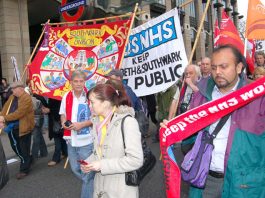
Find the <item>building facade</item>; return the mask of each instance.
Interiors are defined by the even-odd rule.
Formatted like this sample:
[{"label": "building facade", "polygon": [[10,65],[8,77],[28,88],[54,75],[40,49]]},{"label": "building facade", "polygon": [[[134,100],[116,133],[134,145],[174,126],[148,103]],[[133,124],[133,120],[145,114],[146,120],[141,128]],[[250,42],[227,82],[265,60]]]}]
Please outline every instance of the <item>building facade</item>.
[{"label": "building facade", "polygon": [[[20,72],[26,74],[26,67],[33,57],[31,54],[33,50],[38,43],[39,38],[42,31],[42,25],[50,18],[50,22],[58,22],[63,20],[58,10],[62,0],[0,0],[0,57],[1,61],[0,68],[0,77],[6,77],[10,83],[14,75],[13,65],[11,61],[11,55],[16,58]],[[192,48],[195,41],[199,25],[205,9],[206,0],[195,0],[183,6],[189,0],[146,0],[138,1],[134,0],[130,1],[124,0],[86,0],[86,7],[82,19],[89,19],[121,14],[132,11],[136,2],[139,2],[139,8],[146,13],[137,17],[136,25],[143,23],[164,13],[175,7],[179,7],[179,13],[187,56],[189,59]],[[207,13],[193,59],[194,62],[199,61],[201,57],[208,56],[211,54],[213,47],[213,25],[216,18],[220,18],[222,7],[227,12],[237,25],[240,16],[237,9],[237,0],[213,0]],[[72,2],[75,0],[69,0],[66,2]],[[75,13],[75,9],[69,13]]]}]

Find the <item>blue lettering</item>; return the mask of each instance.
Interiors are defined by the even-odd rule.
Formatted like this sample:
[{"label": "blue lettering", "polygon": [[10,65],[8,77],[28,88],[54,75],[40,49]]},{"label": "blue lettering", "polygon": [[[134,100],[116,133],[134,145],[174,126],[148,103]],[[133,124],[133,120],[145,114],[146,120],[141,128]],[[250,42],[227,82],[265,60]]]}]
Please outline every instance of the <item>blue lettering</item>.
[{"label": "blue lettering", "polygon": [[125,57],[131,57],[136,56],[145,52],[150,49],[172,40],[177,39],[177,35],[175,27],[174,18],[175,17],[171,17],[151,27],[129,37],[129,41],[126,49],[126,53]]}]

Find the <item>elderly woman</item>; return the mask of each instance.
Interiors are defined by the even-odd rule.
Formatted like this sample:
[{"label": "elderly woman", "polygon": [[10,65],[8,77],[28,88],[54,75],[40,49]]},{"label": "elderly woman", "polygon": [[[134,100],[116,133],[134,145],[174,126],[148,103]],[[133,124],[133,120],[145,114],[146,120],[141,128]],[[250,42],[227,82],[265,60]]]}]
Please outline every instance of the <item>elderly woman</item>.
[{"label": "elderly woman", "polygon": [[[141,135],[138,124],[134,116],[134,110],[132,108],[124,90],[116,90],[111,84],[97,84],[89,93],[89,99],[95,116],[92,120],[93,124],[94,148],[93,154],[85,160],[86,166],[83,162],[81,168],[83,172],[96,171],[96,174],[94,182],[94,198],[98,197],[107,198],[135,198],[139,197],[138,187],[127,186],[125,182],[125,172],[128,172],[139,169],[143,163],[143,154],[141,142]],[[124,119],[124,138],[126,149],[124,148],[121,127],[121,121],[126,115],[130,115]]]}]

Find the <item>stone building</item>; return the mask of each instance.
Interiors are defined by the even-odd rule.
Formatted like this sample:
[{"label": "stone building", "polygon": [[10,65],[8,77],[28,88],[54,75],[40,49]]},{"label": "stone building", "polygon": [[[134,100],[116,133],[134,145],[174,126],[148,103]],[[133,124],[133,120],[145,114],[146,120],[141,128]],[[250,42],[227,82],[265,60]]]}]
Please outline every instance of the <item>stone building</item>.
[{"label": "stone building", "polygon": [[[12,81],[13,73],[13,66],[10,57],[15,56],[21,73],[23,73],[25,67],[30,60],[32,51],[36,45],[42,30],[41,24],[45,23],[49,18],[51,22],[58,22],[63,20],[59,12],[62,0],[0,0],[0,77],[6,77],[9,82]],[[136,24],[140,24],[150,19],[158,16],[175,7],[179,7],[190,0],[143,0],[139,1],[133,0],[86,0],[85,11],[81,19],[101,18],[99,17],[122,14],[132,10],[136,2],[139,2],[140,9],[147,12],[141,16],[137,17]],[[237,9],[237,0],[213,0],[207,14],[203,29],[193,59],[195,61],[199,60],[203,56],[211,54],[213,46],[213,25],[217,16],[220,17],[221,9],[224,8],[234,21],[236,25],[240,17]],[[187,55],[189,58],[196,35],[197,31],[205,6],[207,0],[193,0],[195,1],[179,9],[179,13],[183,30],[183,34]],[[77,11],[73,10],[68,13],[73,14]],[[66,2],[72,2],[75,0],[69,0]]]}]

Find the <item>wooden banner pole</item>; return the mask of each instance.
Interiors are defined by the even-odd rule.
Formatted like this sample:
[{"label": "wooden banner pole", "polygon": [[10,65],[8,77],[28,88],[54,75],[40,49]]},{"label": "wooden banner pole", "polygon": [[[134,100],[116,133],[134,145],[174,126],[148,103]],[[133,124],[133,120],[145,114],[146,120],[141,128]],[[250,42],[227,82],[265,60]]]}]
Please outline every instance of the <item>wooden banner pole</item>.
[{"label": "wooden banner pole", "polygon": [[69,161],[69,160],[68,156],[64,165],[64,169],[66,169]]},{"label": "wooden banner pole", "polygon": [[119,68],[121,68],[122,62],[124,58],[125,53],[127,44],[128,44],[129,38],[131,31],[134,21],[135,17],[138,7],[138,3],[136,3],[134,11],[132,15],[132,17],[129,29],[125,43],[125,45],[122,53],[121,58],[119,65],[118,69]]},{"label": "wooden banner pole", "polygon": [[[37,48],[39,45],[43,36],[45,31],[45,27],[44,27],[42,32],[33,50],[33,52],[32,52],[30,57],[27,63],[24,68],[24,70],[21,77],[21,81],[22,81],[24,76],[29,64],[30,64],[33,57],[37,49]],[[49,25],[49,21],[50,21],[49,19],[46,24],[48,23]]]},{"label": "wooden banner pole", "polygon": [[[22,81],[24,76],[29,64],[30,64],[34,54],[35,53],[38,46],[42,38],[45,31],[45,28],[43,28],[43,30],[34,49],[27,63],[24,67],[24,68],[20,81]],[[7,115],[9,113],[11,105],[13,101],[12,99],[8,107],[7,111],[5,115]],[[0,129],[0,136],[2,132],[2,129]],[[47,22],[48,24],[50,20],[48,20]]]},{"label": "wooden banner pole", "polygon": [[206,5],[204,13],[201,19],[200,25],[198,29],[195,41],[193,47],[189,60],[188,64],[191,64],[194,53],[197,46],[198,41],[201,33],[201,31],[203,27],[205,18],[210,4],[211,0],[208,0]]},{"label": "wooden banner pole", "polygon": [[184,7],[189,4],[193,2],[195,0],[190,0],[186,2],[185,2],[181,5],[178,7],[180,8]]},{"label": "wooden banner pole", "polygon": [[[68,22],[52,23],[50,23],[48,24],[52,26],[57,25],[73,24],[83,23],[87,23],[91,22],[91,23],[95,21],[103,21],[107,20],[116,19],[117,17],[122,18],[128,17],[131,16],[131,13],[129,13],[122,15],[114,16],[103,18],[93,19],[80,21]],[[140,15],[146,13],[146,11],[140,11],[135,14]],[[44,25],[46,24],[41,24]]]}]

